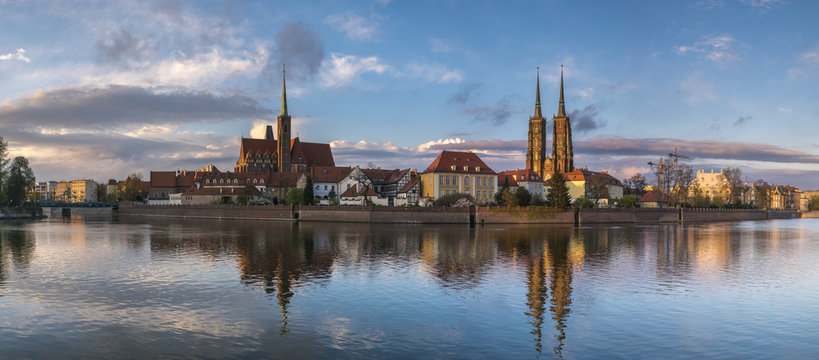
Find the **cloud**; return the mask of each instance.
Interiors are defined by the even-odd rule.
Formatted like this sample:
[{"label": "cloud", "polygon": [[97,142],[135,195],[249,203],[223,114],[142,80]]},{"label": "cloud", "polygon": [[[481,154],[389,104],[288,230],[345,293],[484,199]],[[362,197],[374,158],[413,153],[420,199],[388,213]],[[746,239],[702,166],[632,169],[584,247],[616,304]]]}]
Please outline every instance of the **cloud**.
[{"label": "cloud", "polygon": [[788,114],[792,113],[792,109],[787,108],[783,107],[778,107],[778,111],[783,114]]},{"label": "cloud", "polygon": [[0,61],[13,60],[17,60],[29,63],[32,61],[27,57],[25,56],[26,50],[21,48],[15,52],[2,55],[0,55]]},{"label": "cloud", "polygon": [[765,9],[769,9],[778,4],[783,3],[783,1],[781,0],[740,0],[743,4],[757,8]]},{"label": "cloud", "polygon": [[677,92],[685,96],[685,102],[690,106],[694,107],[705,101],[713,101],[717,99],[717,96],[714,89],[714,83],[705,79],[700,73],[696,73],[689,76],[681,82]]},{"label": "cloud", "polygon": [[712,10],[717,8],[721,8],[725,6],[724,0],[699,0],[693,2],[689,4],[689,7],[701,10]]},{"label": "cloud", "polygon": [[819,47],[816,47],[799,55],[798,58],[802,65],[798,67],[793,68],[788,71],[788,78],[795,79],[805,77],[819,77]]},{"label": "cloud", "polygon": [[130,127],[136,124],[177,124],[207,122],[221,122],[270,116],[272,111],[260,105],[255,99],[240,94],[218,95],[202,91],[196,91],[179,88],[145,88],[129,86],[112,86],[101,87],[75,87],[61,88],[44,91],[40,90],[21,98],[4,101],[0,108],[0,127],[5,128],[19,127],[23,124],[40,129],[64,129],[90,131],[115,128]]},{"label": "cloud", "polygon": [[748,46],[738,41],[731,34],[725,34],[721,35],[709,35],[701,37],[699,41],[692,45],[677,46],[674,50],[678,55],[685,55],[691,53],[697,54],[711,61],[722,65],[738,61],[744,57],[744,53]]},{"label": "cloud", "polygon": [[451,95],[447,103],[454,104],[463,105],[467,103],[473,95],[481,87],[481,83],[468,83],[470,84],[465,84],[462,88]]},{"label": "cloud", "polygon": [[662,156],[677,147],[681,153],[696,159],[714,159],[788,163],[819,164],[819,155],[815,155],[766,144],[708,140],[694,140],[663,138],[632,138],[611,137],[607,138],[596,138],[574,142],[575,152],[584,154],[618,156]]},{"label": "cloud", "polygon": [[304,23],[286,23],[276,35],[275,40],[275,49],[270,50],[276,55],[270,57],[264,73],[271,83],[280,84],[281,80],[280,76],[283,64],[287,65],[288,76],[299,78],[309,78],[318,73],[325,56],[323,43],[318,34],[311,30]]},{"label": "cloud", "polygon": [[505,96],[499,100],[495,105],[480,107],[475,107],[463,110],[462,113],[468,115],[473,115],[473,122],[488,122],[496,127],[505,124],[508,120],[512,113],[509,96]]},{"label": "cloud", "polygon": [[95,47],[98,61],[102,63],[110,62],[113,63],[119,63],[126,65],[132,62],[137,64],[141,63],[146,56],[146,52],[151,49],[147,41],[136,37],[124,28],[120,28],[119,30],[110,34],[105,38],[98,39],[95,43]]},{"label": "cloud", "polygon": [[344,32],[348,38],[359,40],[369,40],[373,39],[377,32],[378,24],[375,22],[350,12],[346,12],[341,14],[333,14],[328,16],[324,19],[324,23],[339,31]]},{"label": "cloud", "polygon": [[390,69],[390,67],[382,62],[377,56],[363,57],[359,57],[352,55],[348,55],[333,53],[329,62],[324,64],[321,76],[323,82],[322,87],[329,88],[341,87],[351,82],[356,80],[364,73],[371,72],[381,74]]},{"label": "cloud", "polygon": [[605,126],[606,122],[598,118],[599,112],[596,106],[593,104],[587,106],[583,109],[575,110],[570,113],[570,117],[572,121],[572,129],[574,133],[579,134],[586,133]]},{"label": "cloud", "polygon": [[743,125],[747,122],[751,120],[753,118],[750,116],[741,116],[734,122],[733,127],[737,127]]},{"label": "cloud", "polygon": [[428,82],[442,83],[459,82],[463,80],[463,73],[457,69],[450,69],[443,65],[437,64],[431,64],[409,63],[404,68],[400,75],[413,78],[421,78]]},{"label": "cloud", "polygon": [[450,53],[455,50],[454,46],[447,41],[439,38],[430,38],[429,43],[430,51],[437,53]]}]

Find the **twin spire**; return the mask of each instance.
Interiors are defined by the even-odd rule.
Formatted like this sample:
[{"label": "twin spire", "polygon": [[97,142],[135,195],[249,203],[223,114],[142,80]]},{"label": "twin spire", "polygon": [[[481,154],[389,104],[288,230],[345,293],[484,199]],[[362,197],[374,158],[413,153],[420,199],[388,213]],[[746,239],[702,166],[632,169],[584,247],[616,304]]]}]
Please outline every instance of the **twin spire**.
[{"label": "twin spire", "polygon": [[[560,92],[558,113],[557,116],[560,117],[566,117],[565,106],[564,101],[563,78],[563,65],[561,65],[561,73]],[[538,118],[542,117],[540,97],[539,74],[539,67],[537,67],[537,77],[536,100],[534,118]]]},{"label": "twin spire", "polygon": [[283,63],[282,78],[282,97],[281,112],[280,116],[288,116],[287,103],[286,94],[285,73],[285,66]]}]

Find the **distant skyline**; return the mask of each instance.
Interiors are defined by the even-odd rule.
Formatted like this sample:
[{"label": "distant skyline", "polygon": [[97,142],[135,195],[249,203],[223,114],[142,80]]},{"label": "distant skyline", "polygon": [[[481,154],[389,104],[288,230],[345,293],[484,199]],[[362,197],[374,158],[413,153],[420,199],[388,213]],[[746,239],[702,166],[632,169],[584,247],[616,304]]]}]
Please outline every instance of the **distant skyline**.
[{"label": "distant skyline", "polygon": [[0,0],[0,134],[9,144],[10,156],[27,156],[38,180],[121,179],[138,170],[147,179],[151,170],[192,170],[210,164],[231,172],[239,153],[239,137],[263,137],[264,125],[274,125],[280,111],[281,65],[287,63],[288,109],[294,121],[293,135],[305,141],[331,143],[337,165],[424,169],[442,149],[475,151],[496,171],[524,168],[528,120],[534,111],[536,67],[540,66],[542,107],[551,130],[551,115],[557,111],[560,65],[565,64],[566,107],[572,120],[576,167],[610,171],[617,178],[651,173],[646,163],[679,148],[695,169],[741,168],[749,179],[819,190],[819,34],[815,22],[819,3],[806,1],[750,0],[706,0],[687,2],[496,2],[492,1],[252,2],[193,1],[36,2]]}]

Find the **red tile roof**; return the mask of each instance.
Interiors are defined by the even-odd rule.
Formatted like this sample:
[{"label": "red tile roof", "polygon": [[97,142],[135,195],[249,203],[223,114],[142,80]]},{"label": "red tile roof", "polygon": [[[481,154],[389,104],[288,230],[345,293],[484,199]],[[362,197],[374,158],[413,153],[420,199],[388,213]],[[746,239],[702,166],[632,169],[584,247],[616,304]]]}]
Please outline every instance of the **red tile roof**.
[{"label": "red tile roof", "polygon": [[397,183],[404,175],[410,171],[409,168],[401,170],[402,169],[389,169],[391,170],[383,169],[362,169],[361,170],[373,184],[383,185],[388,184]]},{"label": "red tile roof", "polygon": [[514,174],[509,174],[505,172],[502,172],[502,173],[498,175],[498,186],[503,186],[508,184],[508,186],[513,187],[517,187],[518,185],[517,181],[516,180],[513,175]]},{"label": "red tile roof", "polygon": [[[291,162],[298,164],[305,164],[309,166],[335,166],[334,160],[332,154],[329,144],[303,142],[297,137],[291,140]],[[271,157],[275,157],[277,153],[277,141],[270,139],[264,139],[242,138],[240,153],[240,160],[246,160],[252,155],[267,155]],[[298,160],[301,156],[301,161]]]},{"label": "red tile roof", "polygon": [[446,173],[470,173],[495,175],[496,173],[479,158],[477,154],[469,152],[448,151],[443,150],[423,173],[441,172]]},{"label": "red tile roof", "polygon": [[311,176],[313,183],[337,183],[344,179],[353,169],[349,167],[319,166],[314,166],[316,167],[312,167]]},{"label": "red tile roof", "polygon": [[541,176],[529,169],[520,169],[516,170],[510,170],[504,171],[499,174],[499,184],[503,184],[503,176],[513,177],[510,180],[510,186],[512,182],[511,180],[515,180],[515,182],[523,182],[542,181]]},{"label": "red tile roof", "polygon": [[640,202],[667,202],[664,200],[660,200],[661,196],[654,191],[648,191],[637,201]]},{"label": "red tile roof", "polygon": [[372,197],[378,197],[377,193],[371,188],[367,186],[363,186],[357,191],[357,184],[355,184],[345,191],[341,196],[347,198],[356,197],[366,195]]},{"label": "red tile roof", "polygon": [[194,187],[192,187],[183,193],[185,195],[235,195],[247,194],[257,196],[262,194],[255,186],[249,185],[242,188],[231,188],[209,187],[203,187],[198,189]]},{"label": "red tile roof", "polygon": [[150,187],[176,187],[176,175],[174,171],[150,171]]},{"label": "red tile roof", "polygon": [[586,181],[592,178],[596,178],[601,179],[604,183],[613,185],[617,185],[622,186],[621,182],[606,172],[598,172],[582,169],[577,168],[570,172],[565,174],[566,180],[569,181]]}]

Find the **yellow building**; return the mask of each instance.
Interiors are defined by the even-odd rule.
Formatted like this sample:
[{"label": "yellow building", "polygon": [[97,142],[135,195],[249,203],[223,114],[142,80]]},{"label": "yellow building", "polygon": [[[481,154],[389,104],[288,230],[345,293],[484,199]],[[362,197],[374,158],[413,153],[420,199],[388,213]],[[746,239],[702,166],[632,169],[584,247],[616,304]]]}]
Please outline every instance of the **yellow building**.
[{"label": "yellow building", "polygon": [[55,199],[58,200],[68,202],[76,202],[97,201],[97,183],[92,180],[74,180],[72,181],[64,181],[57,183],[54,195]]},{"label": "yellow building", "polygon": [[442,151],[427,169],[420,174],[421,186],[421,197],[432,200],[455,193],[471,194],[478,204],[492,201],[497,190],[497,173],[486,165],[475,153],[468,152]]}]

